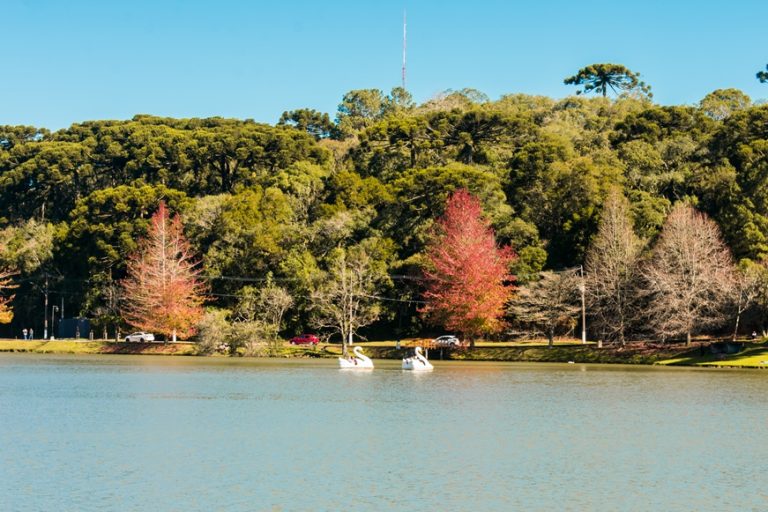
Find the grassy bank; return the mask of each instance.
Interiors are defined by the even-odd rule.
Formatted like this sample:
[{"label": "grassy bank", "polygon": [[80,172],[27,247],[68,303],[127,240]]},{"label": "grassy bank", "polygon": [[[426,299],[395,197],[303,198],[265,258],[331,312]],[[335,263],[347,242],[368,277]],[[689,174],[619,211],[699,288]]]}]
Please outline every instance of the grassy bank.
[{"label": "grassy bank", "polygon": [[469,361],[542,362],[554,363],[559,362],[590,363],[605,364],[654,364],[663,359],[671,357],[680,351],[674,349],[653,347],[641,346],[597,348],[596,344],[560,344],[550,348],[544,342],[536,344],[497,346],[486,344],[481,344],[471,349],[457,350],[433,349],[429,351],[430,358]]},{"label": "grassy bank", "polygon": [[698,348],[689,350],[666,359],[661,360],[658,364],[674,366],[697,366],[704,367],[737,368],[768,369],[768,344],[762,343],[745,343],[745,349],[735,354],[723,354],[702,353],[702,350]]},{"label": "grassy bank", "polygon": [[20,340],[0,340],[0,352],[45,353],[72,354],[144,354],[167,355],[195,355],[195,345],[190,343],[137,343],[90,341],[62,340],[49,341],[37,340],[28,341]]},{"label": "grassy bank", "polygon": [[[682,346],[641,343],[618,347],[613,346],[598,348],[594,343],[584,344],[565,339],[549,349],[545,342],[503,343],[478,343],[476,347],[460,349],[434,348],[428,349],[429,357],[435,360],[534,362],[564,362],[610,364],[655,364],[677,366],[768,368],[768,344],[746,343],[745,349],[737,354],[710,354],[705,344],[690,348]],[[52,353],[69,354],[136,354],[159,355],[197,355],[196,345],[192,343],[132,343],[105,341],[85,341],[67,340],[45,341],[0,340],[0,352]],[[425,345],[426,340],[413,339],[403,341],[399,349],[394,341],[385,341],[361,343],[367,355],[374,359],[399,359],[411,353],[413,345]],[[291,346],[286,343],[272,356],[294,358],[335,358],[341,355],[341,346],[337,344],[321,344],[317,347]]]}]

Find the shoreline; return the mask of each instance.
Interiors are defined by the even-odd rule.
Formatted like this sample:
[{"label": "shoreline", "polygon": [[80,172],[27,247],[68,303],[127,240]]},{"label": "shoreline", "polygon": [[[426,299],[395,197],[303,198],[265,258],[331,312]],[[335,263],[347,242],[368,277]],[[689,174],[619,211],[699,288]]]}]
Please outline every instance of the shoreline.
[{"label": "shoreline", "polygon": [[[599,348],[594,344],[560,343],[551,348],[539,343],[515,344],[484,343],[472,348],[457,349],[439,348],[428,348],[429,357],[434,360],[516,362],[619,364],[685,366],[732,368],[768,369],[768,344],[745,342],[743,350],[734,354],[711,353],[708,343],[698,343],[690,347],[644,343],[634,343],[623,346],[610,346]],[[244,356],[219,354],[208,356],[198,354],[196,344],[191,342],[163,343],[134,343],[107,341],[71,340],[20,340],[6,339],[0,341],[0,353],[127,355],[152,355],[235,358]],[[337,344],[322,344],[317,347],[294,347],[287,344],[276,353],[263,353],[247,357],[310,358],[335,358],[341,355],[341,346]],[[421,343],[413,340],[404,342],[402,348],[396,348],[392,342],[369,342],[359,343],[365,350],[367,355],[374,359],[400,359],[408,354],[412,347]]]}]

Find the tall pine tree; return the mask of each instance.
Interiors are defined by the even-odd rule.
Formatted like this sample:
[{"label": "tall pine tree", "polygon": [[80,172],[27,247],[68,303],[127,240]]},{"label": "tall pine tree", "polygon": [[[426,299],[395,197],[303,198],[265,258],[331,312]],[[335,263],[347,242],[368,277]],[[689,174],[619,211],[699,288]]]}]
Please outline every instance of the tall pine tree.
[{"label": "tall pine tree", "polygon": [[147,237],[139,242],[137,251],[130,256],[128,263],[128,275],[122,283],[124,301],[122,311],[123,316],[128,323],[142,330],[161,333],[175,341],[177,336],[184,339],[196,334],[196,326],[203,313],[202,304],[205,297],[205,286],[199,279],[200,272],[189,244],[184,236],[182,222],[178,215],[171,217],[163,201],[151,219]]},{"label": "tall pine tree", "polygon": [[435,232],[427,251],[428,268],[424,271],[428,282],[424,297],[427,303],[421,310],[432,322],[449,330],[460,333],[474,345],[475,338],[483,334],[496,332],[502,328],[504,309],[513,292],[511,284],[514,280],[508,269],[515,256],[511,248],[507,246],[500,248],[496,245],[494,233],[488,221],[483,217],[480,202],[466,190],[461,189],[449,196],[444,215],[437,220]]}]

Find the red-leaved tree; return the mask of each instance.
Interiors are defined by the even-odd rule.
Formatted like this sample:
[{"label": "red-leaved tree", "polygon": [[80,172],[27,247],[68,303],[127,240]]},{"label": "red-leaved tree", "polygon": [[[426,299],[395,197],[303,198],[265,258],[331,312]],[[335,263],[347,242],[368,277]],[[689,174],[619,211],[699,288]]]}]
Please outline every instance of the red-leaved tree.
[{"label": "red-leaved tree", "polygon": [[127,277],[121,283],[123,291],[122,315],[128,323],[142,330],[161,333],[175,340],[177,336],[184,339],[195,334],[197,322],[202,318],[206,287],[199,279],[200,270],[188,242],[184,236],[182,222],[178,215],[171,217],[164,202],[161,202],[156,213],[152,216],[146,238],[139,241],[137,251],[130,256],[127,267]]},{"label": "red-leaved tree", "polygon": [[427,267],[425,271],[427,286],[424,296],[427,303],[421,310],[431,322],[463,335],[474,345],[475,338],[480,335],[499,331],[503,326],[504,305],[509,301],[514,290],[512,283],[515,278],[509,272],[509,266],[516,257],[510,246],[498,247],[490,223],[484,218],[479,200],[463,188],[449,196],[444,215],[437,220],[432,239],[427,249]]}]

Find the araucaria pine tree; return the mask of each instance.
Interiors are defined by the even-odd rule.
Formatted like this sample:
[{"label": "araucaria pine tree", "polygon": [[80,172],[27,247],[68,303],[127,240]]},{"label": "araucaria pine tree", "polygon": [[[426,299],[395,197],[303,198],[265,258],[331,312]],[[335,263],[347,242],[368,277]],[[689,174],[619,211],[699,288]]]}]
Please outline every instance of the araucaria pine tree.
[{"label": "araucaria pine tree", "polygon": [[199,279],[200,271],[189,244],[184,236],[182,222],[178,215],[171,217],[165,204],[161,202],[156,213],[152,217],[146,238],[142,239],[136,252],[130,256],[127,267],[127,278],[122,281],[123,295],[122,315],[128,323],[142,330],[160,333],[175,340],[177,336],[184,339],[196,334],[196,326],[203,313],[202,305],[205,297],[205,286]]},{"label": "araucaria pine tree", "polygon": [[473,344],[476,337],[482,334],[497,332],[502,328],[505,305],[512,296],[514,276],[509,273],[509,266],[516,256],[509,246],[498,248],[491,225],[483,216],[480,201],[463,188],[449,196],[444,215],[437,220],[434,235],[427,249],[427,268],[425,272],[427,288],[424,294],[426,304],[421,310],[431,322],[463,335]]}]

